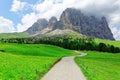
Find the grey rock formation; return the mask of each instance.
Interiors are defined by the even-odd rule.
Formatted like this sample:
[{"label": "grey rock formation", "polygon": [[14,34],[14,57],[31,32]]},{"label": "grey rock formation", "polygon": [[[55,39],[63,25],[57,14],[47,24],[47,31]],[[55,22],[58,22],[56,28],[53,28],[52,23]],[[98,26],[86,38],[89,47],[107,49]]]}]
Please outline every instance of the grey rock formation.
[{"label": "grey rock formation", "polygon": [[49,21],[48,25],[50,29],[54,27],[54,25],[57,21],[57,18],[55,17],[51,17],[51,19]]},{"label": "grey rock formation", "polygon": [[38,21],[36,22],[29,28],[24,32],[31,34],[35,34],[42,30],[48,26],[48,21],[45,19],[38,19],[40,20],[36,20]]},{"label": "grey rock formation", "polygon": [[83,13],[79,10],[72,8],[68,8],[64,11],[63,12],[60,17],[60,19],[61,20],[57,21],[56,17],[52,17],[49,21],[48,23],[45,19],[42,19],[41,21],[41,19],[37,21],[37,22],[33,24],[33,26],[29,28],[26,32],[30,34],[35,34],[39,32],[40,34],[40,31],[45,32],[41,30],[44,30],[44,28],[48,28],[52,31],[57,29],[66,30],[64,29],[69,29],[77,32],[84,35],[94,37],[105,39],[114,40],[113,35],[108,25],[106,18],[104,17],[99,18],[93,15],[88,15]]},{"label": "grey rock formation", "polygon": [[56,17],[51,17],[51,19],[50,19],[48,24],[48,28],[53,29],[51,30],[62,29],[63,28],[63,24],[59,21],[58,22]]},{"label": "grey rock formation", "polygon": [[[87,36],[97,37],[98,38],[107,39],[114,40],[113,35],[109,27],[105,17],[99,18],[96,17],[91,15],[86,15],[84,14],[79,10],[71,8],[69,8],[65,10],[62,14],[60,18],[60,21],[63,26],[62,27],[61,25],[62,29],[71,29],[80,33]],[[56,27],[55,25],[54,27]]]}]

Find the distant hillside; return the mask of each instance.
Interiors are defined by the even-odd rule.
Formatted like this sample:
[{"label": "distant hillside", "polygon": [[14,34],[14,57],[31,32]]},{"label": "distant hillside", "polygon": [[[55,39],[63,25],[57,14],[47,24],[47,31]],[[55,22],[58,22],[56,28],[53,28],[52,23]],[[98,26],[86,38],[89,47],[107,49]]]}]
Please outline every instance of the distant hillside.
[{"label": "distant hillside", "polygon": [[30,35],[26,33],[1,33],[0,36],[0,38],[21,38],[30,37]]},{"label": "distant hillside", "polygon": [[[44,32],[40,31],[39,33],[32,36],[33,37],[38,37],[36,38],[43,37],[47,37],[60,36],[58,37],[62,36],[60,37],[64,36],[73,37],[71,38],[75,37],[80,38],[78,37],[84,38],[82,37],[87,37],[87,36],[80,34],[79,33],[69,29],[63,30],[58,29],[48,32]],[[39,34],[42,33],[44,34]],[[44,31],[44,30],[43,29],[43,31]]]},{"label": "distant hillside", "polygon": [[116,41],[106,40],[96,38],[94,39],[97,44],[102,43],[109,44],[110,45],[114,45],[115,47],[119,47],[120,49],[120,41]]},{"label": "distant hillside", "polygon": [[[62,30],[58,29],[57,29],[49,32],[44,32],[44,34],[42,34],[32,35],[31,37],[27,38],[16,38],[4,39],[0,39],[0,42],[5,43],[12,43],[27,44],[46,44],[53,45],[61,47],[68,49],[75,50],[89,50],[100,51],[104,52],[119,53],[120,51],[120,47],[118,42],[118,45],[116,41],[104,40],[91,37],[90,37],[80,34],[79,33],[69,29]],[[117,44],[114,44],[115,43]]]},{"label": "distant hillside", "polygon": [[[82,12],[79,10],[71,8],[67,8],[64,12],[63,10],[63,13],[62,13],[60,18],[59,21],[55,18],[57,17],[53,17],[48,21],[45,19],[40,19],[36,22],[27,30],[25,32],[32,35],[38,35],[36,36],[43,34],[50,33],[57,30],[67,30],[65,29],[69,30],[68,29],[87,36],[95,37],[103,39],[114,40],[113,35],[108,25],[106,18],[104,16],[100,18],[97,17],[93,15],[87,15]],[[59,33],[56,33],[58,32],[54,33],[55,35]]]}]

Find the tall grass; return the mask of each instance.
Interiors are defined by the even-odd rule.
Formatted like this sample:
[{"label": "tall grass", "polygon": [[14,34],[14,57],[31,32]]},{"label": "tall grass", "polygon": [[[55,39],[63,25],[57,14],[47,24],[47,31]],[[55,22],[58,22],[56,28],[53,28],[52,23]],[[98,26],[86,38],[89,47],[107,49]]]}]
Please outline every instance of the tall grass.
[{"label": "tall grass", "polygon": [[14,54],[22,55],[26,55],[41,56],[52,56],[57,57],[55,56],[60,57],[71,55],[75,54],[74,53],[73,51],[62,48],[56,46],[41,44],[18,44],[4,43],[0,43],[0,50],[4,50],[6,52]]},{"label": "tall grass", "polygon": [[4,43],[0,43],[0,80],[40,80],[41,77],[51,68],[54,63],[62,57],[65,56],[75,55],[74,51],[69,50],[65,49],[55,46],[40,44],[14,44]]},{"label": "tall grass", "polygon": [[83,72],[88,79],[89,80],[119,80],[120,78],[120,54],[113,54],[98,52],[89,51],[85,51],[85,53],[89,54],[88,55],[84,57],[79,57],[75,58],[76,63],[80,66]]},{"label": "tall grass", "polygon": [[8,53],[1,53],[0,51],[0,80],[38,80],[50,69],[52,65],[58,58],[56,57],[49,57],[33,56],[27,56],[19,55],[15,55]]}]

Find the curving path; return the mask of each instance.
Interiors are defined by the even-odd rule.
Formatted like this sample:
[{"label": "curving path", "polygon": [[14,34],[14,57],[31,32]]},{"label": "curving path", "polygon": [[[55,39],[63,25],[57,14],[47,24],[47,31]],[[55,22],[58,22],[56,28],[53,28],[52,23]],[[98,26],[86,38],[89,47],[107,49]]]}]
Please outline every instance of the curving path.
[{"label": "curving path", "polygon": [[[82,72],[75,62],[74,61],[75,56],[71,56],[73,57],[66,57],[62,58],[62,60],[57,63],[43,78],[40,80],[86,80],[86,79]],[[87,55],[83,53],[79,56],[84,56]]]}]

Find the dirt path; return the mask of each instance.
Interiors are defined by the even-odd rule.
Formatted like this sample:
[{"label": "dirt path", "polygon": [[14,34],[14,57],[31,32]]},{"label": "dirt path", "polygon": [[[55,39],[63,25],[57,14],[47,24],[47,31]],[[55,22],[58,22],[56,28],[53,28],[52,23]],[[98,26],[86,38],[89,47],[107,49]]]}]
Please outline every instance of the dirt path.
[{"label": "dirt path", "polygon": [[[86,79],[82,72],[75,62],[74,61],[75,56],[71,57],[65,57],[61,59],[63,60],[59,61],[47,74],[40,80],[86,80]],[[80,56],[85,56],[85,54],[81,54]]]}]

